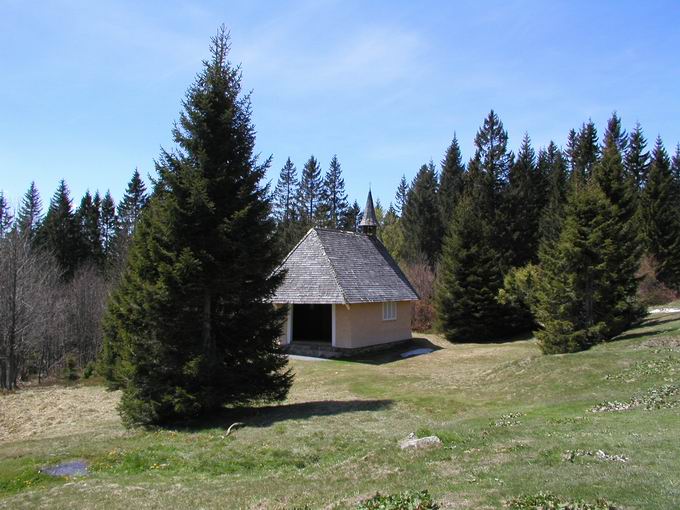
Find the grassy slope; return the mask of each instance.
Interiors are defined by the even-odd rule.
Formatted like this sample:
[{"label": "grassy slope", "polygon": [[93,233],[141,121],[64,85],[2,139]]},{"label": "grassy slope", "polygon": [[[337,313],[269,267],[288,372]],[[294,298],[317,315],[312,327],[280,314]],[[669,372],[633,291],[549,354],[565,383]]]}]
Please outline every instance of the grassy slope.
[{"label": "grassy slope", "polygon": [[[680,423],[678,408],[602,413],[586,412],[594,405],[607,400],[627,400],[636,393],[668,383],[680,384],[680,351],[641,346],[652,337],[680,336],[680,314],[655,316],[620,340],[578,354],[542,357],[533,341],[493,344],[450,345],[433,336],[428,339],[444,348],[426,356],[384,363],[328,362],[294,362],[296,381],[290,399],[280,407],[267,407],[223,418],[202,428],[188,431],[125,432],[116,420],[104,421],[90,429],[55,438],[0,443],[0,508],[38,507],[137,508],[167,507],[286,508],[308,504],[312,508],[350,508],[359,499],[375,493],[428,488],[445,508],[496,508],[512,496],[547,490],[567,498],[595,499],[602,496],[626,508],[675,508],[680,506]],[[39,466],[71,458],[86,458],[94,468],[93,476],[81,480],[49,479],[35,472]],[[445,448],[415,452],[400,451],[396,443],[410,432],[440,435]],[[598,450],[628,456],[628,463],[609,462],[581,456],[572,463],[561,459],[567,449]],[[225,439],[224,428],[237,419],[248,424]]]}]

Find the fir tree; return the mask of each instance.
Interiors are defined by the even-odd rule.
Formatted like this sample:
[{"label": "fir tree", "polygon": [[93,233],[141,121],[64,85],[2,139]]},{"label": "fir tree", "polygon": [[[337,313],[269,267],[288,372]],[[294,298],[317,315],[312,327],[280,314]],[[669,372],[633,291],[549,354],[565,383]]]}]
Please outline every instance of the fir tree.
[{"label": "fir tree", "polygon": [[211,56],[187,93],[178,125],[172,132],[179,149],[172,152],[163,151],[157,165],[159,174],[151,200],[137,226],[123,280],[111,299],[105,323],[106,337],[104,358],[110,382],[123,386],[121,409],[127,423],[153,424],[205,415],[224,406],[283,399],[293,379],[277,341],[285,311],[275,309],[269,301],[284,276],[274,272],[280,259],[273,240],[274,223],[270,216],[269,191],[263,181],[270,160],[259,164],[254,153],[255,139],[249,95],[242,93],[240,69],[228,63],[229,37],[223,27],[211,44]]},{"label": "fir tree", "polygon": [[502,329],[505,312],[496,299],[497,294],[503,283],[503,279],[500,271],[499,254],[495,248],[493,240],[493,228],[486,214],[470,193],[466,193],[457,204],[448,232],[444,240],[441,260],[439,266],[435,300],[439,325],[444,334],[449,341],[480,341],[493,339],[504,333]]},{"label": "fir tree", "polygon": [[645,185],[649,168],[649,153],[645,151],[647,143],[642,131],[640,124],[638,123],[630,134],[626,153],[624,163],[627,173],[635,184],[635,188],[639,191],[643,189]]},{"label": "fir tree", "polygon": [[642,194],[642,226],[646,242],[647,252],[653,256],[657,265],[657,278],[670,287],[680,291],[680,207],[674,192],[670,161],[660,138],[657,138],[651,160],[647,182]]},{"label": "fir tree", "polygon": [[280,224],[287,225],[293,220],[295,212],[295,206],[298,183],[297,174],[297,169],[289,157],[281,170],[279,176],[274,192],[274,198],[273,202],[276,219]]},{"label": "fir tree", "polygon": [[540,236],[539,231],[539,226],[541,215],[546,204],[546,186],[543,175],[537,167],[535,154],[529,137],[526,133],[516,159],[509,172],[508,184],[504,194],[501,223],[502,227],[503,242],[506,262],[509,267],[522,267],[528,263],[537,261]]},{"label": "fir tree", "polygon": [[31,182],[30,186],[23,198],[17,216],[17,225],[19,232],[32,238],[35,236],[40,224],[42,209],[42,202],[37,189],[35,182]]},{"label": "fir tree", "polygon": [[680,144],[677,144],[675,153],[673,156],[671,163],[671,169],[672,187],[675,204],[680,208]]},{"label": "fir tree", "polygon": [[99,219],[100,224],[99,227],[101,234],[102,253],[107,263],[112,263],[114,240],[117,229],[117,220],[115,203],[108,189],[101,202],[100,208]]},{"label": "fir tree", "polygon": [[571,171],[572,179],[576,179],[582,182],[586,182],[590,177],[593,169],[599,158],[599,150],[597,130],[593,122],[589,120],[588,123],[583,124],[579,132],[575,136],[570,133],[569,144],[569,153],[572,166]]},{"label": "fir tree", "polygon": [[297,170],[289,157],[281,170],[274,192],[273,198],[274,212],[277,223],[277,237],[279,246],[282,253],[287,253],[301,238],[305,232],[305,227],[299,219],[298,200],[298,187]]},{"label": "fir tree", "polygon": [[547,149],[540,151],[537,164],[540,173],[545,176],[547,187],[547,203],[542,213],[539,227],[541,244],[545,243],[552,244],[557,242],[561,230],[566,198],[568,176],[567,163],[562,153],[555,143],[551,141]]},{"label": "fir tree", "polygon": [[345,185],[343,177],[342,179],[341,167],[336,155],[334,155],[331,161],[327,172],[322,183],[320,209],[326,226],[336,229],[344,223],[344,217],[347,213],[349,205],[347,201],[347,195],[345,191]]},{"label": "fir tree", "polygon": [[103,254],[101,241],[102,235],[100,228],[100,213],[101,201],[97,192],[94,199],[88,190],[81,200],[80,205],[76,213],[76,219],[79,229],[79,235],[83,244],[83,261],[99,265],[103,262]]},{"label": "fir tree", "polygon": [[407,200],[409,190],[409,186],[407,182],[406,178],[403,173],[400,182],[398,186],[395,198],[395,208],[398,215],[401,216],[403,213],[403,209]]},{"label": "fir tree", "polygon": [[475,137],[475,154],[468,168],[468,180],[475,186],[473,192],[479,200],[483,201],[486,208],[490,211],[499,211],[502,199],[502,194],[507,183],[509,172],[513,162],[513,155],[507,149],[508,136],[497,114],[491,110]]},{"label": "fir tree", "polygon": [[53,254],[61,269],[66,280],[70,279],[82,261],[84,249],[79,227],[73,210],[69,190],[64,180],[61,180],[57,190],[52,198],[46,215],[36,235],[39,243],[42,247]]},{"label": "fir tree", "polygon": [[128,184],[123,198],[118,205],[117,215],[118,217],[118,224],[121,236],[128,237],[133,234],[135,227],[148,200],[148,196],[146,192],[146,187],[140,176],[138,169],[135,169],[131,179]]},{"label": "fir tree", "polygon": [[432,162],[421,167],[410,188],[402,216],[402,223],[407,246],[408,259],[414,261],[424,256],[428,263],[433,267],[437,260],[441,248],[442,234],[442,229],[439,211],[437,204],[437,197],[438,185],[436,171]]},{"label": "fir tree", "polygon": [[620,147],[625,136],[620,129],[620,120],[614,114],[605,133],[601,159],[594,167],[592,173],[592,180],[602,191],[613,207],[613,220],[617,228],[613,240],[618,248],[609,259],[610,278],[612,283],[612,290],[606,298],[611,300],[611,308],[617,310],[616,318],[608,323],[611,330],[608,335],[612,336],[622,331],[636,318],[639,310],[635,298],[637,290],[637,280],[635,274],[638,268],[642,252],[637,222],[635,221],[636,207],[634,182],[626,176]]},{"label": "fir tree", "polygon": [[12,229],[13,221],[13,216],[9,206],[6,200],[2,191],[0,191],[0,239],[6,237]]},{"label": "fir tree", "polygon": [[321,201],[321,170],[318,162],[312,154],[304,165],[299,186],[298,198],[300,214],[300,218],[303,224],[308,227],[312,225],[317,221],[318,217],[319,202]]},{"label": "fir tree", "polygon": [[341,227],[343,230],[356,232],[360,221],[362,216],[361,209],[356,199],[350,207],[349,207],[343,223]]},{"label": "fir tree", "polygon": [[585,349],[611,336],[612,325],[621,322],[621,312],[612,302],[610,296],[617,293],[618,283],[612,258],[616,258],[618,249],[616,240],[619,228],[614,207],[597,185],[593,183],[572,188],[566,208],[566,215],[558,243],[554,245],[544,245],[541,250],[540,271],[535,297],[536,305],[534,312],[537,320],[544,328],[535,334],[544,353],[572,352]]},{"label": "fir tree", "polygon": [[440,211],[440,215],[443,225],[447,225],[451,218],[456,204],[463,192],[465,167],[462,161],[462,156],[459,144],[455,132],[453,139],[442,162],[442,167],[438,197]]}]

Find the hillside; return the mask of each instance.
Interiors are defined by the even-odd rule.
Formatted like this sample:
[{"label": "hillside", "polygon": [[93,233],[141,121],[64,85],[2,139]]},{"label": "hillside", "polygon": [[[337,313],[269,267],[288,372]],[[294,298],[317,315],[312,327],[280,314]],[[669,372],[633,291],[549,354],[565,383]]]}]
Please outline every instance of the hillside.
[{"label": "hillside", "polygon": [[[680,381],[680,313],[653,314],[641,325],[612,342],[578,354],[541,356],[534,339],[503,343],[452,345],[435,336],[424,334],[420,343],[439,349],[426,355],[401,360],[399,356],[373,358],[362,362],[293,360],[296,377],[289,399],[283,404],[233,412],[189,429],[148,432],[124,430],[115,411],[117,396],[98,386],[46,387],[0,396],[0,508],[213,508],[353,508],[359,500],[379,492],[391,493],[409,489],[428,489],[443,508],[497,508],[513,497],[549,492],[567,500],[604,498],[621,508],[671,508],[680,506],[680,444],[679,393]],[[86,459],[92,473],[86,478],[54,479],[38,473],[40,467],[71,459]],[[398,443],[410,433],[440,436],[444,447],[417,451],[400,450]],[[236,420],[246,425],[225,437],[225,429]]]}]

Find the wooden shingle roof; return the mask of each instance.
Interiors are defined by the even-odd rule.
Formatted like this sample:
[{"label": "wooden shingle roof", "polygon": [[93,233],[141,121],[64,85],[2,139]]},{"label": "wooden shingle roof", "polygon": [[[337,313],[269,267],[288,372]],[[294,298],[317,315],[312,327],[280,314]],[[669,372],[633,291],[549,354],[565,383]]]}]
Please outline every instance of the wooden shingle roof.
[{"label": "wooden shingle roof", "polygon": [[312,228],[286,257],[279,268],[287,271],[285,279],[278,289],[273,299],[273,303],[292,303],[345,304],[393,301],[411,301],[420,299],[411,284],[379,240],[374,236],[351,232],[318,228]]}]

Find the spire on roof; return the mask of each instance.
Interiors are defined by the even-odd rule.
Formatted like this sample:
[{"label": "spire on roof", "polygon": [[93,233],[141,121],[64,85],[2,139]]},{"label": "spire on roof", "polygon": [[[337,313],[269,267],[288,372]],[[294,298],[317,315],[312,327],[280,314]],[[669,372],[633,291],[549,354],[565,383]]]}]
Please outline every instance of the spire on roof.
[{"label": "spire on roof", "polygon": [[363,214],[362,219],[359,225],[359,230],[363,233],[369,235],[375,235],[378,225],[377,217],[376,216],[373,202],[372,195],[370,188],[369,190],[365,208]]}]

